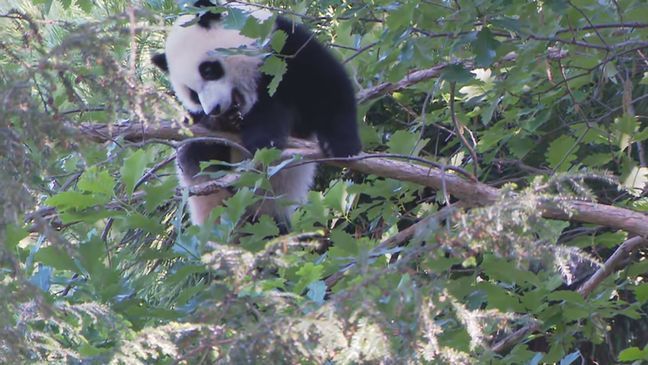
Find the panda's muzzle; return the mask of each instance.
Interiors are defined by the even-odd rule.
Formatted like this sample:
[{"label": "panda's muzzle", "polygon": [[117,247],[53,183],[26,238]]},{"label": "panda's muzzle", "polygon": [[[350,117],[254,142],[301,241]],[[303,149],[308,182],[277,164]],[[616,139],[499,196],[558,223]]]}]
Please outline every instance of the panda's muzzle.
[{"label": "panda's muzzle", "polygon": [[208,115],[213,116],[217,116],[221,114],[221,107],[220,105],[216,105],[209,113]]},{"label": "panda's muzzle", "polygon": [[233,88],[232,90],[231,97],[233,102],[231,110],[239,114],[240,114],[242,109],[243,109],[245,103],[245,99],[243,95],[239,90],[238,88]]},{"label": "panda's muzzle", "polygon": [[241,110],[245,104],[245,99],[239,89],[233,88],[231,92],[231,100],[232,102],[228,110],[222,111],[220,105],[215,106],[210,112],[210,113],[204,116],[200,123],[204,126],[212,130],[239,133],[241,127],[240,122],[242,121],[243,117]]}]

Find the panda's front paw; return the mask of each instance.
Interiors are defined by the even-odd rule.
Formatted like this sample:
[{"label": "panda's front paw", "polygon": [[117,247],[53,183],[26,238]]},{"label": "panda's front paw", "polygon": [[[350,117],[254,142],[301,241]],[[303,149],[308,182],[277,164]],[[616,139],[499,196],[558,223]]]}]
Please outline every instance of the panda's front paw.
[{"label": "panda's front paw", "polygon": [[362,148],[361,144],[358,138],[353,136],[338,136],[334,139],[320,137],[320,147],[324,155],[328,157],[347,157],[354,156],[360,153]]},{"label": "panda's front paw", "polygon": [[268,136],[261,134],[242,134],[242,140],[243,146],[247,149],[252,153],[254,153],[258,150],[264,148],[273,148],[284,149],[286,141],[285,138],[277,136]]}]

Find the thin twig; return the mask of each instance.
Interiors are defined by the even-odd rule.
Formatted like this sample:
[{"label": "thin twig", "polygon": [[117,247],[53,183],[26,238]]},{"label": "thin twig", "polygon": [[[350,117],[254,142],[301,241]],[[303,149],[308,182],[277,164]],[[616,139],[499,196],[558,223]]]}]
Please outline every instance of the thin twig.
[{"label": "thin twig", "polygon": [[451,118],[456,130],[457,134],[465,148],[468,149],[469,152],[473,161],[473,174],[476,178],[478,175],[478,160],[477,155],[473,147],[469,143],[466,139],[463,132],[465,127],[460,123],[456,115],[455,108],[455,95],[456,83],[451,81],[450,86],[450,98],[449,103]]},{"label": "thin twig", "polygon": [[586,298],[599,286],[602,281],[613,273],[616,269],[621,267],[622,261],[629,257],[632,252],[641,247],[648,246],[648,239],[638,236],[629,239],[622,243],[598,270],[584,283],[578,288],[577,292]]},{"label": "thin twig", "polygon": [[377,41],[375,42],[373,42],[357,50],[354,54],[343,61],[342,63],[345,64],[349,62],[371,48],[375,46],[380,43]]},{"label": "thin twig", "polygon": [[648,28],[648,23],[632,22],[628,23],[613,23],[595,24],[591,24],[587,26],[578,27],[569,29],[561,29],[555,32],[556,34],[567,33],[575,31],[583,31],[595,29],[618,28]]},{"label": "thin twig", "polygon": [[594,26],[594,25],[590,19],[585,12],[574,4],[569,0],[567,0],[568,4],[581,14],[586,21],[594,32],[595,32],[598,37],[605,46],[607,46],[607,42],[606,42],[604,37],[602,36],[598,30],[598,28]]}]

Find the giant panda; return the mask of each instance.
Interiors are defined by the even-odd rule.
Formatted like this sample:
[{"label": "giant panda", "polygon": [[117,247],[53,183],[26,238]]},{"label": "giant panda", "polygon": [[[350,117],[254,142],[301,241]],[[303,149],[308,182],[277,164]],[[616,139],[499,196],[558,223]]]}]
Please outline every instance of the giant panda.
[{"label": "giant panda", "polygon": [[[241,119],[236,124],[243,146],[253,153],[259,149],[267,147],[284,148],[288,137],[316,138],[324,155],[331,157],[345,157],[357,154],[362,150],[356,123],[356,103],[352,85],[341,63],[302,25],[280,16],[275,19],[274,30],[281,30],[288,35],[279,56],[286,61],[287,69],[274,94],[269,96],[268,86],[272,78],[258,70],[264,59],[241,52],[218,52],[219,49],[256,48],[256,41],[243,35],[236,29],[227,28],[223,21],[223,14],[207,12],[201,15],[185,15],[178,18],[168,34],[164,53],[153,55],[152,62],[167,74],[175,94],[196,122],[216,129],[211,121],[235,108]],[[280,228],[286,228],[288,220],[296,206],[304,202],[313,180],[316,168],[313,163],[282,170],[270,179],[275,197],[264,198],[256,210],[256,214],[269,214],[275,218]],[[180,184],[186,187],[206,181],[207,177],[200,174],[200,161],[218,160],[237,163],[243,157],[235,150],[215,143],[194,142],[183,145],[177,152],[176,166]],[[192,224],[204,224],[212,210],[231,195],[226,189],[211,195],[190,197],[188,203]],[[246,8],[251,15],[263,20],[272,16],[268,11],[257,8]],[[199,0],[194,6],[211,6],[209,0]],[[281,197],[287,204],[276,203],[276,197]]]}]

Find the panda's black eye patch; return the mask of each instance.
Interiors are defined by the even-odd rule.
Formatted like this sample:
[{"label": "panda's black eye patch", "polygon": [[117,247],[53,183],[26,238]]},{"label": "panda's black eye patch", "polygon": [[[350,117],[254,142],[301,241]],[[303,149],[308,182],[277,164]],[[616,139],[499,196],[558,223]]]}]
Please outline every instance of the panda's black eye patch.
[{"label": "panda's black eye patch", "polygon": [[205,80],[216,80],[220,78],[224,75],[224,71],[222,66],[219,61],[204,61],[199,66],[199,70],[201,77]]},{"label": "panda's black eye patch", "polygon": [[197,92],[194,90],[190,88],[188,88],[189,93],[192,101],[197,104],[200,104],[200,100]]}]

